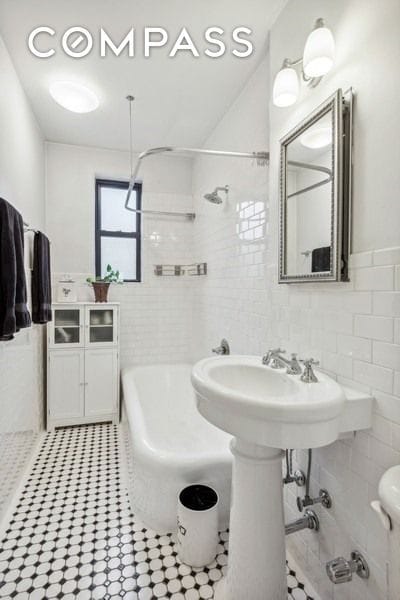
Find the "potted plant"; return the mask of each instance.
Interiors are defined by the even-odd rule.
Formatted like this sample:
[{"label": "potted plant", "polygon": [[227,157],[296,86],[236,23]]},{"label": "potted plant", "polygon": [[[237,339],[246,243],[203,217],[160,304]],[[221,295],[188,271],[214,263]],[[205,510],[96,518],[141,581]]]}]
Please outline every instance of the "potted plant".
[{"label": "potted plant", "polygon": [[87,282],[91,284],[93,288],[95,296],[95,302],[107,302],[108,293],[109,287],[111,283],[123,283],[123,281],[118,270],[114,271],[111,265],[109,263],[106,268],[106,273],[104,277],[99,277],[93,278],[91,277],[87,278]]}]

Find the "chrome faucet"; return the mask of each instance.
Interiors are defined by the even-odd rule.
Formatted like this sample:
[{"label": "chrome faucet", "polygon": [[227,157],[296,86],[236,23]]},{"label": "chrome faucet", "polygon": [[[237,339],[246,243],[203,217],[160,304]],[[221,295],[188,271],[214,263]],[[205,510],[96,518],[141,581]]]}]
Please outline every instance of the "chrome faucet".
[{"label": "chrome faucet", "polygon": [[304,370],[300,378],[303,382],[309,383],[313,383],[318,382],[318,380],[313,370],[313,365],[319,365],[319,361],[313,360],[315,359],[311,358],[309,359],[300,359],[300,362],[304,364]]},{"label": "chrome faucet", "polygon": [[221,344],[217,347],[212,349],[212,352],[218,355],[229,355],[230,353],[230,349],[228,341],[224,338],[223,338],[220,343]]},{"label": "chrome faucet", "polygon": [[287,374],[296,375],[300,374],[302,371],[299,363],[297,359],[297,354],[292,352],[290,360],[283,357],[282,354],[286,352],[286,351],[280,348],[276,348],[268,351],[262,358],[262,363],[274,369],[277,369],[286,367]]}]

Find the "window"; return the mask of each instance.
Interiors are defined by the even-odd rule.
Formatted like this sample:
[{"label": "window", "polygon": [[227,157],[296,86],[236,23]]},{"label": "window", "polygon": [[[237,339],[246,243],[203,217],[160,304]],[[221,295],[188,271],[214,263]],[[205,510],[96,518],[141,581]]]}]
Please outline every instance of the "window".
[{"label": "window", "polygon": [[[141,224],[140,213],[128,211],[124,207],[128,186],[127,182],[108,180],[96,180],[95,245],[96,276],[104,276],[108,263],[112,266],[114,270],[119,270],[124,281],[141,282]],[[141,209],[141,184],[135,184],[130,200],[130,206]]]}]

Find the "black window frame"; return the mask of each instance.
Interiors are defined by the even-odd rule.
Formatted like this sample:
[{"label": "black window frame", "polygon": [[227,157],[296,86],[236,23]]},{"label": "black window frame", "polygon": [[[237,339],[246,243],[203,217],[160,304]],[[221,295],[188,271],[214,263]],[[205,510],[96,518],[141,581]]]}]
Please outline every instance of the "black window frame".
[{"label": "black window frame", "polygon": [[[141,282],[141,212],[136,212],[136,232],[111,231],[101,229],[101,188],[106,187],[114,189],[121,189],[128,190],[129,182],[110,179],[96,179],[95,186],[95,267],[96,277],[101,277],[101,237],[129,238],[133,238],[137,240],[136,247],[136,279],[124,279],[124,282],[128,282],[137,283]],[[136,193],[136,208],[141,210],[142,198],[142,183],[135,183],[133,188]]]}]

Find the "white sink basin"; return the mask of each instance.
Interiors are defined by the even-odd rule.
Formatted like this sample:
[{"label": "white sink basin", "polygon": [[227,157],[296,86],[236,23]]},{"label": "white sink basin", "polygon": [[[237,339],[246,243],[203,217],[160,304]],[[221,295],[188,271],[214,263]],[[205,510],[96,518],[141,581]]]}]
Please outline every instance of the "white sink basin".
[{"label": "white sink basin", "polygon": [[345,396],[343,389],[334,380],[317,371],[318,383],[305,383],[300,380],[300,376],[287,375],[284,369],[273,369],[262,364],[260,356],[232,356],[207,358],[195,364],[192,373],[192,383],[196,392],[198,410],[208,420],[221,429],[241,439],[258,445],[279,448],[310,448],[326,445],[336,440],[341,432],[341,417],[344,410]]}]

